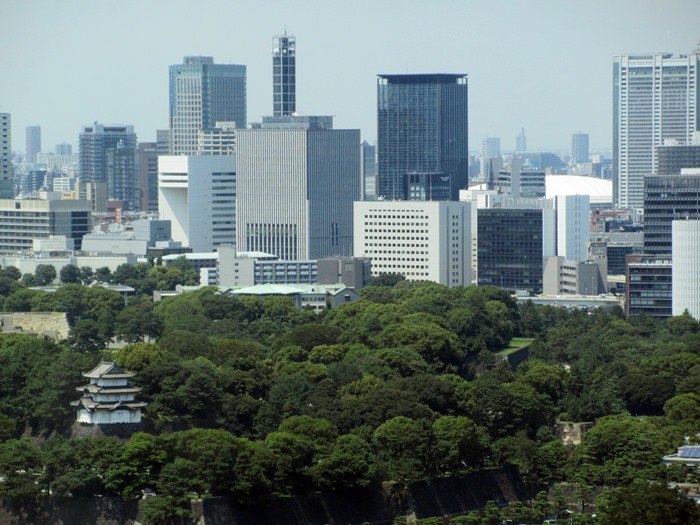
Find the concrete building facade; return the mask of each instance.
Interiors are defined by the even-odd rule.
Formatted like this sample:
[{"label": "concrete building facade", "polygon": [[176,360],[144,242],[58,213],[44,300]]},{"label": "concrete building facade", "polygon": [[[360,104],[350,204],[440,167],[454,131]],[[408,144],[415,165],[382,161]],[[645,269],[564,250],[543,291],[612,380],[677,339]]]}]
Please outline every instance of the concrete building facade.
[{"label": "concrete building facade", "polygon": [[450,201],[376,201],[372,202],[356,202],[354,206],[354,256],[371,259],[372,275],[387,273],[399,273],[409,280],[429,280],[452,287],[469,285],[471,281],[471,203]]},{"label": "concrete building facade", "polygon": [[696,319],[700,319],[700,219],[692,220],[673,220],[672,225],[672,236],[673,240],[672,259],[673,263],[672,280],[672,312],[673,316],[682,315],[686,309]]},{"label": "concrete building facade", "polygon": [[107,200],[124,201],[128,210],[135,211],[140,209],[140,197],[137,164],[137,138],[132,125],[107,125],[96,122],[94,124],[83,126],[79,138],[79,179],[81,183],[105,183],[107,187]]},{"label": "concrete building facade", "polygon": [[681,144],[690,144],[693,132],[698,131],[698,67],[699,61],[697,51],[689,54],[674,56],[670,54],[623,55],[614,56],[613,71],[613,178],[615,203],[618,208],[642,208],[644,204],[644,178],[654,173],[656,162],[656,146],[662,145],[666,139],[675,139]]},{"label": "concrete building facade", "polygon": [[55,199],[45,200],[11,200],[5,199],[0,201],[0,254],[8,254],[32,249],[34,239],[47,238],[52,235],[62,235],[74,240],[75,249],[80,249],[83,236],[88,233],[91,225],[91,202],[84,200],[61,200]]},{"label": "concrete building facade", "polygon": [[171,221],[173,240],[182,242],[186,246],[197,252],[213,251],[220,243],[236,243],[236,156],[159,156],[158,161],[158,175],[159,215],[161,219]]},{"label": "concrete building facade", "polygon": [[269,128],[238,130],[237,149],[237,200],[236,217],[238,250],[271,253],[285,260],[302,260],[351,255],[353,234],[352,213],[353,202],[361,198],[360,130],[336,130],[327,128],[331,117],[317,123],[312,116],[304,128],[301,123],[289,123],[297,129],[284,128],[284,123],[273,124]]},{"label": "concrete building facade", "polygon": [[170,103],[169,107],[170,121],[170,154],[175,155],[193,155],[197,154],[198,134],[200,130],[214,127],[217,121],[235,122],[239,128],[245,128],[247,124],[246,93],[246,66],[233,64],[215,64],[212,57],[200,56],[184,57],[183,64],[171,65],[169,69],[170,89]]}]

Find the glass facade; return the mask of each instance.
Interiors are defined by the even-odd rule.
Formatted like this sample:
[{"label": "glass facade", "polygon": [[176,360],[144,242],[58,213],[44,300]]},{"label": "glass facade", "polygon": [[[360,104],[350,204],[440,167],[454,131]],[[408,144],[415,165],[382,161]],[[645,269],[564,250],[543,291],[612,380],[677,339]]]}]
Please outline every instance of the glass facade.
[{"label": "glass facade", "polygon": [[543,211],[537,209],[489,208],[477,210],[477,278],[479,286],[495,286],[512,292],[523,290],[537,294],[542,293],[543,285],[543,246],[544,240]]},{"label": "glass facade", "polygon": [[277,36],[273,38],[273,115],[277,117],[282,116],[288,116],[296,113],[295,46],[295,36],[285,36]]},{"label": "glass facade", "polygon": [[245,128],[247,124],[246,103],[246,65],[214,64],[212,57],[185,57],[183,64],[173,65],[169,68],[170,84],[170,126],[171,154],[178,155],[195,155],[197,151],[198,134],[201,129],[214,128],[216,122],[236,122],[237,128]]},{"label": "glass facade", "polygon": [[644,253],[655,255],[670,255],[672,251],[672,220],[677,219],[696,218],[700,217],[700,175],[668,175],[664,176],[650,176],[644,178]]},{"label": "glass facade", "polygon": [[378,196],[388,199],[401,199],[403,192],[403,180],[406,173],[414,172],[451,174],[454,181],[452,200],[458,200],[458,190],[467,187],[469,166],[468,143],[468,88],[466,75],[454,74],[426,74],[422,75],[380,75],[378,81]]}]

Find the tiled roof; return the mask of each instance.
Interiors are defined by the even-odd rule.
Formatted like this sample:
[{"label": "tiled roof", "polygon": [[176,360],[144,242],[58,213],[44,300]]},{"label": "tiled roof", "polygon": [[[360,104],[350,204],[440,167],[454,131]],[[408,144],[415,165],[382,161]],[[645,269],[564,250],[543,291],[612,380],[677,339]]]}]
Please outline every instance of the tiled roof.
[{"label": "tiled roof", "polygon": [[113,362],[103,361],[89,372],[83,374],[84,377],[92,379],[97,379],[101,378],[106,379],[128,379],[134,377],[134,374],[126,372],[120,367]]}]

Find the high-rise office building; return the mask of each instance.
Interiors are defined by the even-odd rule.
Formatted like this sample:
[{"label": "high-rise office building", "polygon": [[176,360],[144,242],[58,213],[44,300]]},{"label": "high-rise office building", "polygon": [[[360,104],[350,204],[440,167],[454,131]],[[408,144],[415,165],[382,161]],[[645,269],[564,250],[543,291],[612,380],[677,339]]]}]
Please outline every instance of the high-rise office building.
[{"label": "high-rise office building", "polygon": [[399,273],[409,280],[430,280],[448,286],[468,286],[471,281],[471,204],[467,202],[443,201],[422,202],[414,201],[377,201],[373,202],[354,202],[354,256],[371,258],[373,276],[385,273]]},{"label": "high-rise office building", "polygon": [[193,155],[197,153],[198,134],[201,129],[213,128],[217,121],[235,122],[239,128],[245,128],[247,124],[246,101],[246,66],[231,64],[215,64],[212,57],[198,56],[184,57],[183,64],[171,65],[169,69],[170,87],[170,153],[174,155]]},{"label": "high-rise office building", "polygon": [[41,151],[41,127],[37,125],[26,126],[25,157],[26,162],[31,163],[37,163],[37,156]]},{"label": "high-rise office building", "polygon": [[700,131],[693,133],[693,138],[690,144],[678,144],[678,142],[673,140],[668,140],[656,148],[656,164],[655,175],[676,175],[680,174],[682,169],[687,168],[700,168]]},{"label": "high-rise office building", "polygon": [[556,213],[554,209],[514,208],[485,208],[477,210],[477,281],[480,286],[496,286],[510,291],[523,290],[533,293],[543,293],[544,258],[556,254]]},{"label": "high-rise office building", "polygon": [[170,220],[173,240],[178,241],[198,252],[211,252],[220,244],[236,244],[236,157],[232,155],[220,156],[198,156],[158,156],[158,173],[159,215],[162,220]]},{"label": "high-rise office building", "polygon": [[280,35],[273,37],[273,48],[272,52],[273,60],[273,115],[278,117],[291,115],[296,113],[296,79],[295,56],[295,36],[287,35],[285,30],[285,35]]},{"label": "high-rise office building", "polygon": [[458,191],[467,187],[469,166],[468,143],[468,93],[467,76],[463,74],[407,74],[403,75],[378,75],[378,197],[393,199],[401,198],[404,175],[410,172],[450,174],[454,181],[454,200],[458,200]]},{"label": "high-rise office building", "polygon": [[644,254],[669,256],[672,252],[672,222],[677,219],[700,218],[700,169],[683,169],[679,175],[656,175],[645,177],[644,182]]},{"label": "high-rise office building", "polygon": [[11,115],[8,113],[0,113],[0,198],[5,199],[14,199],[14,171],[12,161],[11,130]]},{"label": "high-rise office building", "polygon": [[69,156],[73,154],[72,151],[72,145],[68,143],[64,142],[55,145],[55,154],[61,156]]},{"label": "high-rise office building", "polygon": [[516,137],[516,149],[515,147],[516,152],[523,152],[527,151],[527,144],[526,135],[523,127],[520,132]]},{"label": "high-rise office building", "polygon": [[589,150],[589,134],[579,132],[572,134],[571,148],[572,152],[572,161],[577,164],[582,163],[586,163],[590,161]]},{"label": "high-rise office building", "polygon": [[363,188],[362,195],[363,200],[375,200],[377,195],[377,173],[376,150],[376,146],[370,144],[366,141],[361,141],[362,171],[362,184]]},{"label": "high-rise office building", "polygon": [[138,145],[138,164],[139,180],[140,202],[140,210],[149,213],[158,213],[158,165],[157,142],[140,142]]},{"label": "high-rise office building", "polygon": [[82,183],[107,183],[107,196],[108,200],[123,201],[126,209],[133,211],[140,209],[140,199],[137,163],[137,138],[132,125],[107,125],[96,123],[83,126],[79,139],[79,153],[80,159],[79,178]]},{"label": "high-rise office building", "polygon": [[238,251],[260,251],[273,254],[285,260],[310,259],[352,255],[353,230],[352,217],[353,202],[361,199],[360,130],[332,130],[332,117],[315,116],[265,117],[261,128],[237,131],[237,206],[236,210],[237,246]]},{"label": "high-rise office building", "polygon": [[622,55],[614,57],[613,81],[613,183],[615,204],[622,208],[642,208],[644,198],[644,178],[654,173],[656,149],[665,139],[675,139],[681,144],[689,144],[694,131],[698,130],[698,69],[699,61],[697,52],[686,55],[674,56],[670,54]]},{"label": "high-rise office building", "polygon": [[483,181],[487,181],[489,177],[490,159],[499,158],[501,154],[500,149],[500,137],[487,137],[482,140],[480,173],[480,177]]}]

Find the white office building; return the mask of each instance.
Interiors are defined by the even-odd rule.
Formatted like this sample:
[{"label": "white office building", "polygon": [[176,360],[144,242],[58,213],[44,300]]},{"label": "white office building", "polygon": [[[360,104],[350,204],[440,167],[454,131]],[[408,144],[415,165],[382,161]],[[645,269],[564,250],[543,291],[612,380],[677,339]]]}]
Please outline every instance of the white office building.
[{"label": "white office building", "polygon": [[681,144],[690,144],[693,132],[698,129],[698,53],[694,52],[687,55],[674,56],[670,54],[622,55],[614,57],[613,80],[613,176],[615,204],[621,208],[642,208],[644,203],[644,177],[653,174],[655,166],[656,146],[662,145],[665,139],[676,139]]},{"label": "white office building", "polygon": [[468,286],[471,281],[471,207],[469,202],[449,201],[366,201],[354,203],[354,257],[366,257],[372,260],[372,275],[387,273],[400,273],[410,280],[430,280],[449,286]]},{"label": "white office building", "polygon": [[220,243],[236,243],[236,156],[159,156],[158,161],[158,180],[159,212],[161,220],[170,220],[172,239],[177,241],[197,252],[213,251]]},{"label": "white office building", "polygon": [[352,210],[353,202],[361,198],[360,130],[332,130],[332,117],[294,116],[266,118],[262,128],[237,130],[237,250],[271,253],[285,260],[302,260],[351,255],[353,237]]},{"label": "white office building", "polygon": [[672,220],[672,312],[674,316],[680,315],[687,309],[694,318],[700,319],[700,220]]},{"label": "white office building", "polygon": [[564,195],[555,197],[555,204],[557,219],[557,255],[564,257],[565,261],[585,261],[588,257],[588,242],[590,238],[590,199],[588,195]]}]

